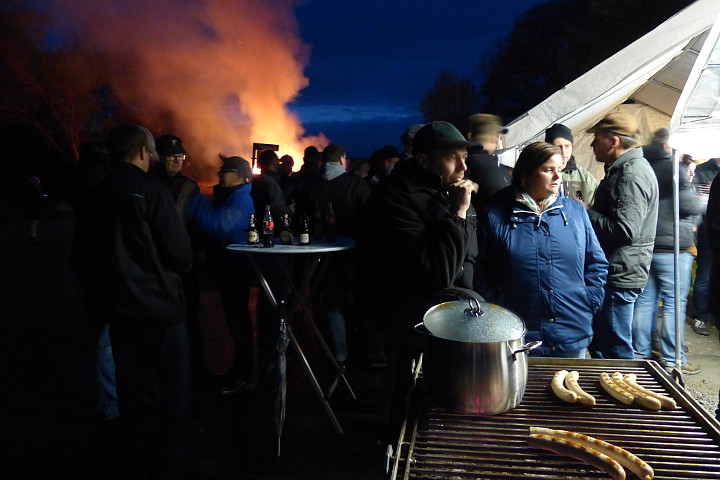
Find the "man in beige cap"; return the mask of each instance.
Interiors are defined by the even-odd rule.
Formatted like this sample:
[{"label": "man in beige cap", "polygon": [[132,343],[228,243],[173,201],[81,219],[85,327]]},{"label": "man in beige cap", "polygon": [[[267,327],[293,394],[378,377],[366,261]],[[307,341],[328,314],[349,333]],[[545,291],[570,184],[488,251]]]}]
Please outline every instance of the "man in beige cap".
[{"label": "man in beige cap", "polygon": [[658,211],[658,187],[657,178],[638,145],[637,135],[638,125],[635,119],[627,114],[616,112],[607,115],[587,131],[595,134],[592,146],[596,159],[605,164],[605,177],[597,188],[594,205],[587,210],[594,229],[610,264],[604,302],[594,321],[594,338],[589,348],[592,356],[596,358],[634,359],[632,336],[633,313],[635,301],[647,283],[649,270],[652,259]]}]

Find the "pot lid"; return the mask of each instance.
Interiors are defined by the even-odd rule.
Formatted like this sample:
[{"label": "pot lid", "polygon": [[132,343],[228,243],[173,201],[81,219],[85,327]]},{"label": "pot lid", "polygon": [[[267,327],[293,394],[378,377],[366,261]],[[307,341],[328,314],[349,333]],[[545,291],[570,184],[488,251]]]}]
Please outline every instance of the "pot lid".
[{"label": "pot lid", "polygon": [[485,302],[480,302],[475,299],[464,299],[435,305],[426,312],[423,319],[425,328],[433,335],[444,339],[462,342],[482,343],[499,342],[514,340],[521,338],[526,332],[523,320],[513,312],[498,305]]}]

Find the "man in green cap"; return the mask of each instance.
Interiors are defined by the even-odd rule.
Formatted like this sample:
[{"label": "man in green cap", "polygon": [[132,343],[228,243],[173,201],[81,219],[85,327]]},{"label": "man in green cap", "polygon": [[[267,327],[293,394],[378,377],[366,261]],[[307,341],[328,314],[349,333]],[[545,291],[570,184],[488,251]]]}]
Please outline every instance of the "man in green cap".
[{"label": "man in green cap", "polygon": [[473,265],[477,252],[476,221],[470,198],[477,192],[477,184],[465,178],[468,141],[451,123],[436,121],[422,127],[413,138],[413,157],[397,162],[391,174],[371,195],[365,209],[366,214],[358,245],[361,284],[368,288],[357,298],[365,298],[370,318],[384,338],[388,363],[387,380],[388,392],[393,392],[394,398],[386,404],[386,420],[390,422],[389,435],[396,433],[394,429],[402,418],[403,398],[409,387],[409,378],[401,374],[410,371],[411,360],[419,351],[419,345],[414,337],[414,325],[422,321],[423,314],[431,306],[449,299],[453,291],[462,290],[465,297],[472,295]]}]

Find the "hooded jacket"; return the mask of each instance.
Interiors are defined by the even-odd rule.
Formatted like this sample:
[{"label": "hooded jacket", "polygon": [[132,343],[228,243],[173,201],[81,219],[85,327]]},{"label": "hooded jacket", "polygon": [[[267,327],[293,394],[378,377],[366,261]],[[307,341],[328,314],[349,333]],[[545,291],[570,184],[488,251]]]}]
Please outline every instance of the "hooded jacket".
[{"label": "hooded jacket", "polygon": [[342,164],[335,162],[325,162],[322,178],[313,183],[308,192],[308,197],[311,205],[317,205],[320,209],[320,214],[323,222],[325,221],[326,207],[328,203],[332,203],[335,216],[337,235],[356,238],[359,231],[360,213],[371,192],[367,183],[361,178],[347,172]]},{"label": "hooded jacket", "polygon": [[599,241],[610,264],[608,276],[608,285],[617,288],[643,288],[647,283],[654,245],[658,211],[658,183],[654,172],[642,154],[642,148],[635,148],[623,154],[606,169],[606,175],[598,187],[593,207],[587,210]]},{"label": "hooded jacket", "polygon": [[608,263],[596,237],[588,216],[581,204],[562,195],[540,215],[516,200],[514,187],[510,186],[500,191],[493,197],[480,215],[478,231],[479,250],[475,268],[475,289],[487,300],[513,311],[523,319],[528,330],[526,341],[543,341],[539,351],[542,355],[550,355],[557,351],[574,351],[588,347],[592,339],[592,318],[603,302]]},{"label": "hooded jacket", "polygon": [[578,166],[574,156],[571,156],[562,172],[563,182],[567,187],[567,192],[563,193],[570,198],[576,198],[583,201],[589,205],[593,205],[595,199],[595,195],[599,182],[588,170]]}]

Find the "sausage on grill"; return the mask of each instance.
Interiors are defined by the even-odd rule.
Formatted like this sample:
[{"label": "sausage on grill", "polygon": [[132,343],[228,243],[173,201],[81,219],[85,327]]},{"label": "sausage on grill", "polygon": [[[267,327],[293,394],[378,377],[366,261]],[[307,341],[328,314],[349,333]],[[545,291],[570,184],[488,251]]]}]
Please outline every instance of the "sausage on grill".
[{"label": "sausage on grill", "polygon": [[574,392],[570,390],[565,387],[565,380],[568,375],[568,370],[561,370],[556,372],[551,383],[552,390],[558,398],[565,402],[570,403],[576,403],[578,399],[578,395]]},{"label": "sausage on grill", "polygon": [[608,456],[593,449],[572,441],[545,434],[537,433],[531,433],[527,440],[528,445],[532,447],[550,451],[562,455],[572,457],[579,461],[593,466],[604,472],[616,480],[625,480],[626,476],[625,471],[619,463]]},{"label": "sausage on grill", "polygon": [[629,392],[615,384],[609,374],[602,372],[600,376],[600,383],[604,390],[619,401],[627,405],[632,404],[634,400],[634,396]]},{"label": "sausage on grill", "polygon": [[577,402],[584,405],[592,407],[596,404],[596,400],[594,396],[590,395],[581,388],[578,382],[579,377],[579,373],[576,371],[570,371],[565,379],[565,385],[570,391],[574,392],[577,396]]},{"label": "sausage on grill", "polygon": [[543,434],[577,443],[584,446],[595,450],[605,455],[614,460],[624,467],[631,471],[642,480],[651,480],[654,476],[654,471],[646,462],[628,451],[609,443],[583,434],[561,430],[555,430],[539,427],[530,427],[530,434]]}]

